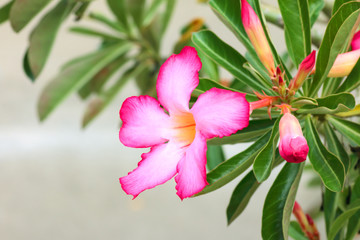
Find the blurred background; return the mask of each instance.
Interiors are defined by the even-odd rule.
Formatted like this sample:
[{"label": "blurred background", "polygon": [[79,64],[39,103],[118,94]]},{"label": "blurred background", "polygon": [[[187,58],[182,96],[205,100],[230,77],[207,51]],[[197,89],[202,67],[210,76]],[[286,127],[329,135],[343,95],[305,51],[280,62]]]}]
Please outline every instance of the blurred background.
[{"label": "blurred background", "polygon": [[[261,239],[261,226],[262,206],[267,190],[280,168],[276,169],[271,176],[254,195],[244,213],[228,227],[225,211],[233,189],[239,180],[235,180],[221,189],[206,195],[181,201],[176,194],[174,179],[152,190],[144,192],[134,200],[122,191],[117,178],[125,175],[136,167],[142,153],[149,150],[126,148],[118,141],[119,121],[118,112],[122,103],[127,97],[140,94],[134,84],[130,82],[116,99],[86,130],[82,130],[80,121],[84,110],[84,104],[75,94],[70,97],[43,123],[39,122],[36,111],[36,105],[40,92],[48,81],[55,76],[62,64],[67,60],[95,49],[99,44],[99,40],[69,33],[68,28],[74,25],[73,18],[68,19],[61,28],[46,67],[35,83],[28,80],[22,69],[23,56],[28,43],[28,36],[34,24],[38,21],[38,17],[19,34],[13,32],[8,22],[0,26],[0,157],[0,239],[12,240],[33,239],[156,239]],[[180,28],[196,17],[203,17],[209,28],[219,35],[223,40],[242,52],[243,48],[230,31],[224,26],[207,5],[199,4],[194,0],[183,0],[177,2],[161,51],[165,57],[171,54],[173,44],[180,38]],[[320,208],[322,194],[314,189],[304,189],[310,176],[304,174],[296,200],[301,204],[306,212],[311,212],[313,208]],[[271,35],[279,51],[286,49],[282,32],[274,27],[270,27]],[[109,14],[105,1],[99,0],[90,5],[90,10]],[[226,156],[230,157],[245,148],[246,144],[225,146]],[[323,232],[323,222],[318,222],[318,228]]]}]

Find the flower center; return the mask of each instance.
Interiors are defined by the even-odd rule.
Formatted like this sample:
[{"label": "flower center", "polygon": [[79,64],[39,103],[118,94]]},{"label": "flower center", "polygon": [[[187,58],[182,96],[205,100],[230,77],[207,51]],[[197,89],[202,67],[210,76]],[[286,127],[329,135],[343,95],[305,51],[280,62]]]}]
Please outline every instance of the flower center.
[{"label": "flower center", "polygon": [[178,142],[182,142],[185,146],[191,144],[195,137],[196,131],[195,129],[196,125],[194,118],[192,114],[193,113],[181,113],[183,114],[171,116],[172,122],[172,126],[174,130],[174,137]]}]

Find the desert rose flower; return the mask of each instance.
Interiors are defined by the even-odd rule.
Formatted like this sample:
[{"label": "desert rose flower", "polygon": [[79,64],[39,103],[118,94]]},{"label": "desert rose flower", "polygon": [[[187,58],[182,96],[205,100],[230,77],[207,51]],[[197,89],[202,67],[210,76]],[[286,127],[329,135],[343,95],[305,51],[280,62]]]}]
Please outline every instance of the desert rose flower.
[{"label": "desert rose flower", "polygon": [[217,137],[228,136],[247,126],[249,122],[249,104],[245,98],[245,94],[221,89],[213,88],[199,96],[193,107],[189,110],[189,101],[192,92],[199,83],[198,73],[202,65],[195,49],[191,47],[186,47],[177,55],[173,55],[161,66],[156,85],[158,100],[149,96],[131,97],[125,100],[120,110],[120,117],[123,123],[119,133],[120,142],[129,147],[144,148],[151,147],[150,152],[142,154],[142,159],[139,163],[137,168],[124,177],[120,178],[120,182],[124,191],[135,198],[143,191],[164,183],[175,176],[177,195],[182,199],[189,197],[199,192],[208,184],[206,178],[206,139]]},{"label": "desert rose flower", "polygon": [[279,124],[280,141],[279,146],[279,152],[282,158],[289,162],[295,163],[299,163],[305,161],[309,150],[306,139],[304,137],[299,122],[296,117],[291,114],[292,113],[286,112],[282,117]]},{"label": "desert rose flower", "polygon": [[250,5],[246,0],[241,0],[241,16],[243,25],[246,32],[259,58],[267,70],[270,77],[275,76],[276,72],[273,58],[271,50],[266,37],[259,18],[258,17],[255,12]]},{"label": "desert rose flower", "polygon": [[314,50],[303,60],[299,66],[298,72],[297,73],[293,80],[291,80],[289,85],[289,89],[295,92],[300,88],[307,77],[311,72],[315,65],[316,51]]}]

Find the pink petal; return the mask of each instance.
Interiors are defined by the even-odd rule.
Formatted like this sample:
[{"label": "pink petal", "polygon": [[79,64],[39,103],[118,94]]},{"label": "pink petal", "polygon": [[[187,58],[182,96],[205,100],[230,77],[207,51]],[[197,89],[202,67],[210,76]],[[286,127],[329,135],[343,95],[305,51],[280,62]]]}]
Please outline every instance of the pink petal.
[{"label": "pink petal", "polygon": [[185,155],[180,161],[177,166],[178,175],[175,177],[177,194],[182,200],[195,194],[199,192],[208,184],[206,178],[206,154],[207,146],[205,137],[201,133],[197,133],[194,140],[191,145],[187,149]]},{"label": "pink petal", "polygon": [[137,168],[131,172],[126,176],[119,179],[123,189],[127,194],[131,195],[135,198],[143,191],[164,183],[170,179],[176,174],[176,170],[178,162],[185,155],[185,151],[172,143],[170,142],[166,144],[162,144],[152,147],[150,152],[142,154],[142,159],[139,163]]},{"label": "pink petal", "polygon": [[287,162],[298,163],[302,162],[306,160],[309,149],[306,139],[302,136],[294,136],[286,135],[286,136],[280,139],[279,148],[279,152],[282,158],[286,160]]},{"label": "pink petal", "polygon": [[207,138],[228,136],[248,126],[249,122],[249,104],[245,98],[245,94],[222,89],[213,88],[199,96],[197,101],[192,108],[191,111],[194,117],[196,124],[196,129],[202,133]]},{"label": "pink petal", "polygon": [[360,31],[358,31],[354,34],[351,44],[352,50],[355,50],[360,49]]},{"label": "pink petal", "polygon": [[199,82],[198,76],[198,72],[201,68],[202,65],[196,51],[193,47],[184,47],[180,53],[180,54],[170,56],[161,67],[159,73],[157,81],[157,93],[159,101],[170,113],[185,112],[189,110],[189,102],[192,91],[195,89]]},{"label": "pink petal", "polygon": [[135,97],[130,97],[125,100],[120,110],[120,117],[123,123],[119,133],[120,141],[125,145],[131,147],[138,147],[142,148],[151,146],[166,142],[169,139],[167,135],[167,130],[169,126],[169,117],[160,106],[159,102],[151,96],[141,96]]}]

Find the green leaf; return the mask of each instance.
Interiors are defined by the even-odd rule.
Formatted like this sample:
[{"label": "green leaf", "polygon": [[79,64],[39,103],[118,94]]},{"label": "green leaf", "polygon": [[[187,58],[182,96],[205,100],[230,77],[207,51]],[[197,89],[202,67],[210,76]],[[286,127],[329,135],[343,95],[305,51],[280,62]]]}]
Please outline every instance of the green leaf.
[{"label": "green leaf", "polygon": [[113,75],[118,70],[126,63],[129,62],[129,59],[125,58],[124,54],[123,56],[120,56],[116,59],[103,68],[88,82],[78,91],[82,99],[86,99],[92,92],[100,93],[104,85]]},{"label": "green leaf", "polygon": [[89,14],[89,18],[105,25],[117,31],[122,32],[126,32],[126,30],[123,25],[119,22],[115,22],[103,15],[104,14],[96,13],[93,12]]},{"label": "green leaf", "polygon": [[0,8],[0,24],[8,20],[9,18],[10,10],[13,4],[14,0],[10,1],[4,5]]},{"label": "green leaf", "polygon": [[332,191],[337,192],[341,191],[344,183],[345,173],[344,167],[341,161],[334,155],[325,148],[321,141],[317,131],[313,124],[312,120],[310,115],[307,115],[305,123],[305,134],[308,145],[310,146],[308,156],[312,165],[314,169],[320,176],[324,184],[328,189]]},{"label": "green leaf", "polygon": [[33,74],[35,78],[39,75],[43,68],[46,62],[49,55],[55,39],[60,26],[64,19],[67,17],[74,6],[74,4],[71,4],[66,1],[60,1],[57,5],[42,18],[37,26],[33,30],[30,36],[29,43],[28,58],[30,67]]},{"label": "green leaf", "polygon": [[[360,210],[359,210],[352,216],[351,216],[348,222],[346,236],[345,240],[353,240],[355,236],[358,232],[360,229]],[[360,199],[360,175],[356,180],[352,189],[351,194],[351,203],[355,202],[356,200]]]},{"label": "green leaf", "polygon": [[266,180],[270,175],[273,163],[275,159],[275,151],[277,144],[279,136],[279,124],[280,118],[278,118],[274,124],[273,127],[272,131],[271,136],[265,146],[263,147],[255,158],[253,166],[253,170],[255,175],[258,182],[262,182]]},{"label": "green leaf", "polygon": [[340,141],[336,135],[336,134],[332,128],[328,123],[329,122],[324,122],[325,136],[328,148],[328,150],[338,157],[338,159],[342,162],[344,166],[345,172],[347,175],[350,165],[350,159],[343,145]]},{"label": "green leaf", "polygon": [[27,50],[24,56],[23,61],[23,68],[25,73],[33,83],[35,80],[35,78],[30,68],[28,57],[28,50]]},{"label": "green leaf", "polygon": [[132,79],[135,78],[144,71],[147,67],[145,63],[140,65],[137,63],[132,67],[124,73],[124,75],[120,77],[116,83],[109,89],[101,94],[90,102],[85,111],[84,117],[83,118],[82,125],[84,128],[87,127],[90,122],[91,122],[105,109],[118,93],[127,82]]},{"label": "green leaf", "polygon": [[138,28],[141,28],[143,20],[145,1],[146,0],[127,0],[127,4],[129,12]]},{"label": "green leaf", "polygon": [[328,236],[330,229],[330,228],[334,220],[335,220],[337,207],[338,207],[339,195],[338,193],[330,191],[329,189],[325,188],[323,201],[323,205],[325,222],[326,232]]},{"label": "green leaf", "polygon": [[262,225],[262,238],[265,240],[277,240],[288,239],[288,229],[290,221],[290,218],[295,200],[296,193],[304,166],[304,162],[298,164],[294,163],[286,163],[275,180],[268,193],[266,197],[263,210]]},{"label": "green leaf", "polygon": [[276,119],[271,120],[269,119],[261,119],[259,120],[250,120],[249,123],[248,127],[245,128],[230,136],[221,138],[214,138],[210,140],[208,140],[208,144],[216,145],[231,144],[237,143],[250,142],[254,141],[265,134],[266,133],[272,128],[276,120]]},{"label": "green leaf", "polygon": [[265,68],[258,57],[248,37],[243,26],[241,18],[240,4],[240,0],[210,0],[209,4],[214,12],[219,18],[235,35],[242,43],[249,52],[249,54],[254,62],[257,64],[251,64],[256,67],[258,71],[264,74],[264,76],[267,76],[267,72]]},{"label": "green leaf", "polygon": [[335,0],[333,4],[332,13],[333,16],[339,9],[343,4],[354,0]]},{"label": "green leaf", "polygon": [[146,26],[152,22],[152,21],[155,17],[158,11],[161,6],[161,4],[165,1],[163,0],[153,0],[148,9],[146,9],[144,16],[142,25],[145,26]]},{"label": "green leaf", "polygon": [[355,89],[360,85],[360,57],[359,59],[354,67],[348,76],[341,85],[336,91],[337,93],[342,92],[350,92]]},{"label": "green leaf", "polygon": [[244,151],[236,155],[224,162],[219,165],[207,174],[207,180],[209,184],[199,193],[196,196],[211,192],[223,186],[238,176],[248,168],[252,164],[255,157],[260,150],[261,146],[263,146],[268,140],[270,136],[270,130],[268,132],[248,148]]},{"label": "green leaf", "polygon": [[207,157],[207,164],[208,170],[212,170],[213,169],[221,163],[225,161],[225,156],[223,151],[222,146],[207,145],[207,154],[206,152]]},{"label": "green leaf", "polygon": [[333,240],[340,229],[346,224],[348,219],[352,216],[359,210],[360,210],[360,199],[357,200],[350,204],[346,211],[345,211],[339,216],[336,219],[332,225],[329,233],[328,240]]},{"label": "green leaf", "polygon": [[[224,42],[213,33],[207,30],[205,30],[192,34],[192,40],[197,47],[206,55],[218,64],[222,66],[232,74],[239,80],[247,84],[252,88],[257,91],[261,91],[264,86],[251,76],[248,70],[246,70],[243,66],[247,61],[243,56],[230,46]],[[264,89],[267,93],[269,93],[268,89]]]},{"label": "green leaf", "polygon": [[335,117],[328,116],[328,121],[343,135],[354,145],[356,146],[360,146],[360,125],[351,121],[346,120]]},{"label": "green leaf", "polygon": [[257,181],[253,171],[250,171],[240,182],[236,187],[233,192],[229,203],[227,209],[226,214],[227,212],[227,217],[228,225],[232,223],[243,211],[247,205],[250,199],[254,193],[260,185]]},{"label": "green leaf", "polygon": [[319,15],[325,4],[324,0],[309,0],[309,8],[310,18],[311,26],[313,26],[317,19]]},{"label": "green leaf", "polygon": [[105,39],[103,40],[112,41],[117,41],[121,40],[119,37],[105,33],[99,31],[86,27],[74,26],[76,27],[71,27],[69,30],[74,33],[82,34],[88,36],[99,37]]},{"label": "green leaf", "polygon": [[96,54],[93,55],[85,60],[69,66],[61,71],[59,75],[52,80],[45,88],[42,93],[38,102],[38,112],[41,122],[70,94],[75,91],[79,89],[87,82],[98,72],[117,57],[128,51],[131,45],[122,43],[101,50]]},{"label": "green leaf", "polygon": [[22,0],[15,0],[11,8],[10,13],[10,22],[12,27],[15,32],[19,32],[20,31],[39,13],[51,0],[31,0],[26,1]]},{"label": "green leaf", "polygon": [[315,105],[306,105],[302,106],[298,111],[297,109],[297,113],[303,114],[307,113],[316,114],[333,114],[341,112],[345,112],[349,111],[355,107],[355,100],[353,95],[349,93],[340,93],[336,94],[333,94],[323,98],[320,98],[316,99],[318,104],[317,106]]},{"label": "green leaf", "polygon": [[293,61],[296,67],[302,62],[304,58],[310,54],[311,48],[310,18],[309,13],[308,1],[300,0],[278,0],[279,6],[284,23],[284,31],[286,36],[286,43],[289,54]]},{"label": "green leaf", "polygon": [[175,7],[176,1],[177,0],[167,0],[167,2],[164,14],[163,13],[161,20],[162,18],[162,23],[160,32],[160,36],[163,36],[168,26],[172,15]]},{"label": "green leaf", "polygon": [[108,4],[111,11],[122,24],[125,28],[128,28],[128,20],[127,18],[128,14],[128,10],[125,1],[127,0],[107,0],[107,4]]},{"label": "green leaf", "polygon": [[214,80],[215,82],[219,82],[220,80],[219,69],[216,63],[206,56],[205,54],[200,51],[198,51],[198,55],[200,58],[202,62],[202,68],[200,71],[200,76],[204,75],[209,77],[209,78]]},{"label": "green leaf", "polygon": [[[250,199],[261,183],[257,182],[256,178],[253,171],[250,171],[239,183],[234,190],[227,208],[227,215],[228,225],[230,225],[243,211],[246,207]],[[278,151],[276,151],[276,159],[274,163],[273,167],[278,166],[281,162],[282,164],[283,160],[280,155]]]},{"label": "green leaf", "polygon": [[295,240],[308,240],[308,239],[305,235],[301,228],[301,227],[299,223],[295,221],[291,221],[289,227],[289,233],[288,231],[289,236],[293,238]]},{"label": "green leaf", "polygon": [[319,89],[326,79],[329,71],[333,64],[338,54],[342,52],[344,48],[344,43],[348,41],[349,35],[358,17],[360,9],[360,2],[348,2],[350,3],[343,4],[337,12],[333,16],[330,20],[325,32],[322,42],[319,49],[316,64],[316,71],[313,79],[311,83],[310,89],[309,96],[315,96]]},{"label": "green leaf", "polygon": [[317,106],[318,104],[318,103],[315,99],[307,97],[297,97],[299,98],[295,98],[291,103],[291,106],[296,108],[304,105],[313,105]]}]

